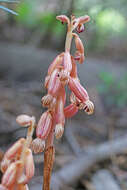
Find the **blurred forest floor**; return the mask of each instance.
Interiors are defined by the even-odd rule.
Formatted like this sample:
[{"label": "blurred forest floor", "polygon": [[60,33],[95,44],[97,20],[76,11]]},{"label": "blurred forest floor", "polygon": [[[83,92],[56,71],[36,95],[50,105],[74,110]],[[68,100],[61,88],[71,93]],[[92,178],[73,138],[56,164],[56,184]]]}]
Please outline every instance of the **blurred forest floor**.
[{"label": "blurred forest floor", "polygon": [[[123,97],[126,87],[120,85],[119,90],[117,88],[117,84],[126,83],[126,79],[121,78],[126,75],[127,65],[118,61],[118,64],[107,58],[106,59],[102,58],[98,59],[93,57],[88,57],[83,65],[78,65],[79,75],[82,83],[88,91],[89,95],[95,106],[95,114],[91,116],[84,115],[86,113],[80,112],[75,116],[73,118],[66,121],[66,128],[64,136],[60,141],[55,141],[56,151],[56,158],[54,168],[54,172],[66,168],[66,164],[73,163],[76,158],[78,167],[81,158],[85,160],[91,155],[95,160],[88,164],[88,167],[84,166],[86,170],[77,171],[79,177],[72,179],[71,183],[62,184],[62,189],[71,190],[75,189],[80,190],[82,189],[87,190],[97,190],[108,189],[112,190],[127,189],[127,181],[126,183],[127,175],[127,139],[125,135],[127,132],[127,116],[126,97]],[[41,97],[46,93],[43,84],[50,62],[54,59],[58,52],[50,50],[42,49],[41,50],[30,46],[5,43],[0,43],[0,57],[1,61],[0,66],[0,121],[1,125],[0,130],[0,138],[1,150],[5,151],[13,143],[19,138],[25,136],[26,130],[18,126],[15,121],[16,116],[22,113],[25,113],[29,115],[36,115],[37,121],[41,114],[44,110],[41,106]],[[41,180],[43,164],[43,155],[35,155],[36,173],[31,183],[31,190],[41,189]],[[113,140],[113,143],[117,142],[118,138],[120,144],[113,144],[112,146],[117,148],[111,151],[109,144],[103,144],[108,143]],[[103,156],[98,158],[97,155],[95,156],[96,151],[103,154]],[[103,148],[103,145],[108,147],[106,152]],[[102,145],[102,150],[98,149],[100,145]],[[83,167],[83,166],[79,166],[79,170]],[[85,163],[82,159],[81,164]],[[114,102],[120,102],[118,105]],[[116,96],[117,92],[120,96]],[[124,80],[120,83],[118,82]]]}]

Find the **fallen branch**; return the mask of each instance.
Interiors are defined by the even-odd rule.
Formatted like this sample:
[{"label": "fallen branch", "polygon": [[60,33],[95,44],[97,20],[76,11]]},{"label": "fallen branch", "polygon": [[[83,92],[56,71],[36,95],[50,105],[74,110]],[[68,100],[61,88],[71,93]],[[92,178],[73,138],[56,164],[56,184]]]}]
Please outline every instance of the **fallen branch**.
[{"label": "fallen branch", "polygon": [[104,170],[100,170],[93,175],[92,179],[92,183],[95,188],[95,190],[103,190],[101,189],[105,190],[109,190],[107,189],[114,190],[121,190],[121,188],[119,184],[118,184],[116,180],[110,172],[110,171],[103,169]]}]

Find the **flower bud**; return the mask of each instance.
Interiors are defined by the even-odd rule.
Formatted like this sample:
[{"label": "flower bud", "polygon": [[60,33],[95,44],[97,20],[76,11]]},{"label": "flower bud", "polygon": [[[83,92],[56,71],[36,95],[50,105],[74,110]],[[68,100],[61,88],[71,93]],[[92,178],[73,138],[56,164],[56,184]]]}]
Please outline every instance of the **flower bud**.
[{"label": "flower bud", "polygon": [[75,37],[75,43],[77,51],[76,52],[74,59],[78,61],[80,62],[78,63],[82,64],[84,61],[84,48],[83,44],[81,40],[77,34],[73,34]]},{"label": "flower bud", "polygon": [[80,65],[81,64],[84,62],[85,58],[84,54],[82,54],[78,51],[76,51],[74,59],[77,61],[79,61]]},{"label": "flower bud", "polygon": [[56,124],[61,124],[63,127],[65,122],[64,109],[64,99],[60,96],[57,100],[56,110],[55,111],[55,120]]},{"label": "flower bud", "polygon": [[37,139],[34,139],[31,145],[31,147],[34,153],[37,154],[35,153],[40,153],[44,151],[45,147],[45,141],[39,138],[35,138]]},{"label": "flower bud", "polygon": [[66,85],[67,82],[68,84],[69,74],[66,70],[62,70],[60,73],[60,80],[62,83],[62,84]]},{"label": "flower bud", "polygon": [[84,25],[83,24],[79,24],[76,29],[77,32],[80,33],[84,31],[85,29]]},{"label": "flower bud", "polygon": [[62,54],[58,55],[50,65],[48,69],[48,75],[50,76],[55,69],[59,67],[57,66],[60,66],[62,64],[63,60],[64,53],[60,53]]},{"label": "flower bud", "polygon": [[83,16],[82,16],[78,18],[78,20],[80,24],[84,24],[90,21],[90,17],[87,15]]},{"label": "flower bud", "polygon": [[64,15],[63,15],[56,16],[56,19],[59,20],[63,23],[68,23],[69,25],[70,22],[68,17]]},{"label": "flower bud", "polygon": [[43,139],[44,141],[47,137],[51,129],[52,123],[52,118],[51,114],[47,111],[48,112],[44,112],[41,117],[39,121],[36,129],[36,133],[37,137]]},{"label": "flower bud", "polygon": [[52,95],[48,94],[46,95],[43,97],[42,96],[41,102],[44,108],[45,107],[49,107],[53,99]]},{"label": "flower bud", "polygon": [[84,47],[82,42],[78,35],[75,36],[75,42],[76,48],[82,55],[84,52]]},{"label": "flower bud", "polygon": [[59,77],[59,70],[57,69],[55,69],[51,75],[48,87],[48,94],[53,95],[51,96],[56,97],[61,85],[61,83]]},{"label": "flower bud", "polygon": [[89,100],[88,100],[85,102],[84,111],[89,115],[93,114],[94,108],[94,104]]},{"label": "flower bud", "polygon": [[65,118],[69,118],[74,116],[78,111],[78,107],[76,105],[72,104],[69,105],[64,108],[64,112]]},{"label": "flower bud", "polygon": [[20,154],[20,152],[21,152],[25,142],[25,140],[26,139],[22,138],[20,139],[11,146],[5,154],[5,156],[3,156],[10,160],[14,158],[16,154]]},{"label": "flower bud", "polygon": [[74,94],[73,91],[70,96],[70,100],[72,104],[73,104],[80,110],[84,109],[84,107],[85,103],[81,102]]},{"label": "flower bud", "polygon": [[2,185],[8,188],[11,188],[16,181],[17,179],[16,180],[17,175],[17,171],[18,169],[22,164],[22,162],[21,161],[17,161],[17,162],[12,163],[8,168],[3,176],[2,181]]},{"label": "flower bud", "polygon": [[89,97],[87,91],[85,90],[83,86],[82,86],[77,78],[75,79],[76,78],[71,78],[70,76],[69,83],[68,82],[69,86],[70,89],[80,101],[84,103],[85,102],[87,102],[85,101],[89,99]]},{"label": "flower bud", "polygon": [[31,117],[27,115],[23,114],[24,115],[20,115],[16,118],[16,122],[20,125],[24,127],[26,127],[30,125],[31,125],[32,121],[32,117]]},{"label": "flower bud", "polygon": [[1,169],[2,173],[6,173],[5,172],[9,166],[11,162],[10,161],[10,160],[5,157],[4,157],[1,163]]},{"label": "flower bud", "polygon": [[62,124],[57,124],[55,127],[55,133],[56,139],[58,139],[62,137],[64,130],[64,126],[63,128]]}]

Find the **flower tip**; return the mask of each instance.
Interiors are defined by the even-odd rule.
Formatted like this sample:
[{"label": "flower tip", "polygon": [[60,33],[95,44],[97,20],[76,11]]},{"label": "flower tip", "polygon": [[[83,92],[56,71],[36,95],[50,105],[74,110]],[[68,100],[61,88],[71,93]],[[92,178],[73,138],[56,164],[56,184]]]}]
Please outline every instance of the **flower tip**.
[{"label": "flower tip", "polygon": [[62,24],[67,23],[69,23],[69,18],[67,16],[63,15],[60,15],[56,16],[56,19],[62,22]]},{"label": "flower tip", "polygon": [[34,139],[31,145],[31,147],[33,151],[35,154],[43,152],[45,148],[45,141],[39,138],[35,138],[37,139]]},{"label": "flower tip", "polygon": [[93,114],[94,110],[94,106],[93,102],[92,102],[89,100],[88,99],[85,103],[84,111],[89,115]]},{"label": "flower tip", "polygon": [[64,130],[64,128],[62,124],[57,124],[55,128],[55,133],[56,139],[58,139],[62,137]]},{"label": "flower tip", "polygon": [[24,127],[26,127],[30,125],[32,122],[34,118],[34,122],[35,120],[35,118],[33,117],[28,116],[28,115],[23,114],[18,116],[17,115],[16,121],[18,124]]},{"label": "flower tip", "polygon": [[84,24],[90,21],[90,16],[86,15],[79,17],[79,22],[80,24]]},{"label": "flower tip", "polygon": [[79,24],[76,29],[77,32],[79,33],[84,32],[85,28],[83,24]]}]

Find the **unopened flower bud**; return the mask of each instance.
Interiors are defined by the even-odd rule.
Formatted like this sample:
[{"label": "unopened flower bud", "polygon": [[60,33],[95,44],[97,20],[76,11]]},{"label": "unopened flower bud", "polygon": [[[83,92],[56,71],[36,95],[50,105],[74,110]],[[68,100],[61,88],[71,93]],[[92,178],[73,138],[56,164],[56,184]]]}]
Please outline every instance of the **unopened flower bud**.
[{"label": "unopened flower bud", "polygon": [[84,54],[84,48],[83,44],[81,40],[77,34],[73,33],[73,34],[75,38],[75,43],[77,51],[76,52],[74,59],[78,61],[79,61],[79,62],[81,65],[84,61],[84,57],[85,59]]},{"label": "unopened flower bud", "polygon": [[76,107],[80,110],[84,109],[84,103],[79,100],[74,94],[75,93],[71,93],[70,98],[71,103],[72,103],[76,106],[78,106]]},{"label": "unopened flower bud", "polygon": [[57,124],[61,123],[63,127],[65,122],[64,109],[64,97],[60,96],[57,100],[57,103],[55,113],[55,120],[56,124]]},{"label": "unopened flower bud", "polygon": [[51,96],[56,97],[58,92],[59,92],[59,91],[61,84],[60,80],[58,74],[59,76],[59,71],[60,70],[56,69],[52,72],[48,86],[48,94],[53,95]]},{"label": "unopened flower bud", "polygon": [[5,157],[4,157],[1,163],[1,169],[2,173],[6,173],[5,172],[10,164],[10,160]]},{"label": "unopened flower bud", "polygon": [[57,124],[55,128],[55,135],[57,139],[61,138],[63,134],[64,130],[64,128],[62,124]]},{"label": "unopened flower bud", "polygon": [[11,146],[5,154],[5,156],[4,157],[10,160],[14,158],[16,154],[20,154],[24,145],[25,141],[25,140],[26,139],[22,138],[20,139]]},{"label": "unopened flower bud", "polygon": [[31,145],[31,147],[33,151],[35,154],[43,152],[45,148],[45,141],[39,138],[35,138],[37,139],[34,139]]},{"label": "unopened flower bud", "polygon": [[83,86],[82,86],[77,78],[71,78],[70,76],[69,83],[68,82],[70,89],[80,101],[84,103],[85,102],[87,102],[85,101],[89,99],[89,97],[87,91],[85,90]]},{"label": "unopened flower bud", "polygon": [[22,162],[21,161],[17,161],[17,162],[12,163],[8,168],[3,176],[2,181],[2,185],[8,188],[11,188],[16,181],[17,179],[16,180],[17,174],[17,170],[22,164]]},{"label": "unopened flower bud", "polygon": [[43,98],[42,96],[41,102],[44,108],[45,107],[49,107],[53,99],[53,96],[49,94],[45,95]]},{"label": "unopened flower bud", "polygon": [[76,105],[77,103],[76,97],[74,93],[72,92],[71,91],[70,100],[71,103]]},{"label": "unopened flower bud", "polygon": [[84,24],[90,21],[90,17],[87,15],[83,16],[82,16],[78,18],[80,24]]},{"label": "unopened flower bud", "polygon": [[65,84],[68,82],[69,76],[69,72],[65,71],[67,70],[62,70],[60,73],[60,81]]},{"label": "unopened flower bud", "polygon": [[45,140],[47,137],[50,131],[52,124],[52,117],[49,111],[47,111],[43,113],[39,121],[36,129],[36,133],[37,137],[43,139],[41,140]]},{"label": "unopened flower bud", "polygon": [[84,111],[89,115],[93,114],[94,108],[94,104],[89,100],[88,100],[85,102]]},{"label": "unopened flower bud", "polygon": [[20,125],[24,127],[26,127],[32,124],[33,120],[33,117],[31,117],[27,115],[23,114],[24,115],[20,115],[16,118],[16,122]]},{"label": "unopened flower bud", "polygon": [[64,112],[65,118],[70,118],[74,116],[78,111],[78,107],[74,104],[73,103],[69,105],[64,108]]},{"label": "unopened flower bud", "polygon": [[58,15],[60,16],[56,16],[56,19],[61,21],[63,23],[68,23],[69,25],[69,21],[70,22],[68,17],[64,15]]},{"label": "unopened flower bud", "polygon": [[60,66],[61,66],[61,65],[63,61],[63,59],[64,53],[62,53],[56,57],[50,65],[48,69],[48,76],[51,76],[52,72],[57,68]]},{"label": "unopened flower bud", "polygon": [[85,29],[84,25],[83,24],[79,24],[76,29],[77,32],[80,33],[84,31]]}]

